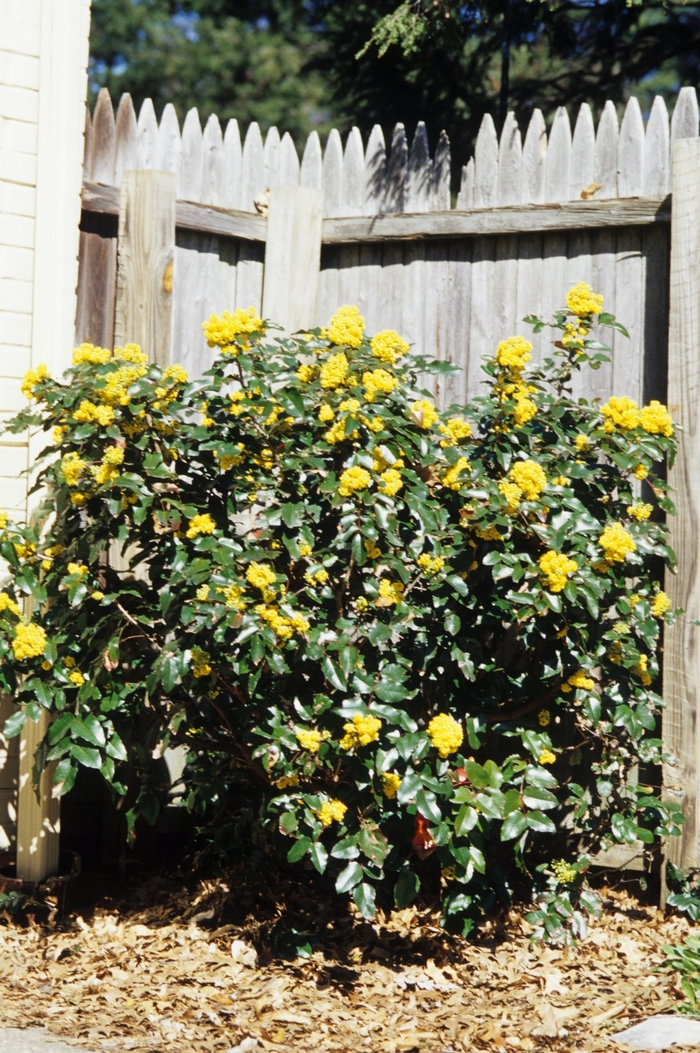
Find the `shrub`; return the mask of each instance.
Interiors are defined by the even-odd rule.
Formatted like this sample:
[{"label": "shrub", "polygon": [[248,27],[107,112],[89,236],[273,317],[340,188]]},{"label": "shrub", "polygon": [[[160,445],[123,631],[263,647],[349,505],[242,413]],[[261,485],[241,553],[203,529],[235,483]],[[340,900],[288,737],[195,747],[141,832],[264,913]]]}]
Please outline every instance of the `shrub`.
[{"label": "shrub", "polygon": [[[673,561],[659,512],[673,510],[658,468],[674,450],[673,426],[665,407],[618,397],[601,406],[571,396],[572,374],[606,360],[607,348],[590,335],[595,322],[623,330],[582,283],[550,323],[556,336],[553,357],[530,369],[531,344],[520,336],[504,340],[485,365],[486,391],[467,408],[441,413],[417,386],[417,375],[453,368],[414,357],[396,332],[367,337],[357,308],[342,307],[327,329],[273,340],[253,309],[211,318],[203,329],[218,354],[203,380],[191,383],[178,365],[161,370],[132,345],[112,352],[84,344],[62,382],[38,369],[24,380],[34,404],[11,427],[54,429],[39,480],[48,494],[35,526],[5,528],[0,548],[13,573],[0,616],[1,683],[21,707],[6,729],[11,734],[46,708],[53,718],[37,766],[56,761],[55,793],[68,791],[81,764],[100,769],[117,793],[126,793],[128,765],[142,781],[127,815],[155,820],[160,793],[151,760],[176,743],[189,747],[186,805],[200,815],[221,816],[242,776],[260,792],[261,821],[292,862],[307,859],[370,917],[378,887],[389,887],[398,906],[409,904],[430,872],[442,875],[444,913],[468,930],[480,913],[508,901],[518,873],[527,885],[537,864],[550,879],[534,923],[556,935],[580,890],[589,852],[612,841],[654,840],[677,829],[678,813],[649,786],[629,783],[632,767],[660,763],[657,647],[669,603],[655,582],[663,561]],[[27,627],[16,605],[24,593],[39,604]]]}]

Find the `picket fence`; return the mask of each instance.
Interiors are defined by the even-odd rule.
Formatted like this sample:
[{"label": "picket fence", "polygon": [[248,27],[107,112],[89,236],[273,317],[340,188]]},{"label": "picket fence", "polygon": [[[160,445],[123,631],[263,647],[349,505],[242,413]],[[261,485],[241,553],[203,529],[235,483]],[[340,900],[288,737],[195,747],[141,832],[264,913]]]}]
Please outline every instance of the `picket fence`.
[{"label": "picket fence", "polygon": [[[611,364],[579,380],[578,393],[590,399],[625,393],[640,400],[666,399],[685,429],[681,454],[671,475],[681,512],[672,531],[682,573],[668,579],[667,592],[688,614],[666,633],[664,741],[673,758],[664,768],[665,791],[682,802],[688,819],[682,838],[672,844],[668,857],[683,865],[699,865],[697,804],[700,653],[694,620],[700,616],[698,529],[700,521],[700,433],[695,395],[700,389],[700,149],[696,90],[683,88],[670,119],[662,99],[656,98],[645,126],[637,99],[629,99],[620,125],[614,104],[605,104],[596,130],[589,105],[581,105],[572,134],[567,110],[558,108],[548,135],[543,115],[535,109],[523,141],[513,114],[508,115],[499,139],[491,117],[485,117],[452,208],[450,144],[443,131],[432,155],[424,125],[419,124],[410,142],[402,124],[396,125],[388,147],[378,125],[365,143],[357,127],[343,141],[333,129],[323,150],[317,133],[309,135],[300,161],[291,136],[250,124],[243,139],[235,119],[223,131],[215,115],[202,130],[197,110],[188,112],[181,133],[174,107],[166,105],[159,124],[151,101],[146,99],[137,118],[129,95],[122,96],[116,115],[104,88],[86,125],[76,340],[109,346],[128,340],[142,343],[156,361],[180,361],[195,376],[211,362],[200,324],[212,312],[252,305],[290,330],[325,323],[343,302],[359,305],[369,330],[397,328],[418,350],[461,365],[462,373],[434,391],[439,403],[463,402],[479,388],[481,356],[492,353],[498,340],[516,333],[531,335],[523,315],[552,313],[574,281],[587,280],[630,330],[630,341],[615,334]],[[633,866],[642,846],[634,845],[613,860]],[[533,338],[535,361],[542,356],[544,341]]]}]

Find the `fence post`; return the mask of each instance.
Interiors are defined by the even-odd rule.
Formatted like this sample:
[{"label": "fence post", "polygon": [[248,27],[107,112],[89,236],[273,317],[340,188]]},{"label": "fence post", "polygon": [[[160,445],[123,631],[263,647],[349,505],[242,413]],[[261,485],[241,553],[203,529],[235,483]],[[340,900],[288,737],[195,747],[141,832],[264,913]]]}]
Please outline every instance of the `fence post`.
[{"label": "fence post", "polygon": [[304,186],[277,186],[270,189],[266,250],[265,257],[262,308],[263,317],[280,324],[288,334],[315,325],[320,268],[322,221],[322,191]]},{"label": "fence post", "polygon": [[678,561],[678,574],[667,573],[665,586],[673,608],[682,607],[685,613],[665,631],[663,688],[666,706],[663,718],[663,747],[675,760],[664,765],[663,779],[666,796],[682,805],[686,820],[680,837],[667,840],[666,859],[683,868],[698,867],[698,718],[700,687],[700,629],[693,622],[700,618],[700,144],[699,138],[684,138],[673,142],[668,388],[669,410],[682,429],[676,462],[668,474],[678,514],[669,518],[670,540]]},{"label": "fence post", "polygon": [[33,781],[33,769],[35,761],[35,753],[47,732],[49,724],[49,714],[44,709],[37,723],[28,720],[22,731],[19,752],[19,775],[17,833],[17,875],[21,880],[39,882],[47,876],[58,872],[59,858],[60,799],[52,796],[52,783],[55,763],[44,769],[40,779],[38,797]]},{"label": "fence post", "polygon": [[153,361],[164,367],[170,362],[172,316],[172,300],[175,228],[176,176],[172,173],[148,169],[124,172],[120,194],[117,282],[115,318],[115,344],[138,343]]}]

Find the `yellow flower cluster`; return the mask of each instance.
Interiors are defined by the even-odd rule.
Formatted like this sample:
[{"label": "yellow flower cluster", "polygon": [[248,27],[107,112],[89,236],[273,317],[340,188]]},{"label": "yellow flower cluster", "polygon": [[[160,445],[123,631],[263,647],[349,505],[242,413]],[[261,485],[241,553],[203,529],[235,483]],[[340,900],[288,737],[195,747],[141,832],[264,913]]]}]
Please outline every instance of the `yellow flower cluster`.
[{"label": "yellow flower cluster", "polygon": [[647,479],[648,474],[648,469],[644,464],[640,464],[636,466],[633,474],[636,479],[641,480]]},{"label": "yellow flower cluster", "polygon": [[624,562],[628,555],[636,551],[636,545],[631,535],[618,523],[613,523],[605,528],[599,539],[599,544],[604,552],[605,560],[609,563]]},{"label": "yellow flower cluster", "polygon": [[238,585],[233,583],[226,586],[217,587],[216,591],[223,596],[225,605],[230,608],[239,611],[245,610],[246,604],[242,598],[244,593],[243,589]]},{"label": "yellow flower cluster", "polygon": [[389,364],[393,365],[398,358],[406,354],[409,349],[409,345],[399,334],[392,330],[384,330],[377,333],[370,341],[370,345],[373,356]]},{"label": "yellow flower cluster", "polygon": [[417,423],[425,430],[430,429],[439,419],[439,415],[432,403],[425,399],[421,399],[413,403],[410,408],[411,413]]},{"label": "yellow flower cluster", "polygon": [[210,675],[212,671],[210,663],[210,653],[198,648],[192,648],[192,673],[195,678],[202,678]]},{"label": "yellow flower cluster", "polygon": [[486,528],[475,527],[475,532],[480,539],[490,541],[501,541],[503,537],[497,527],[492,525]]},{"label": "yellow flower cluster", "polygon": [[323,389],[327,389],[334,390],[343,385],[347,377],[349,370],[349,363],[347,357],[344,352],[338,352],[329,356],[322,366],[320,372],[320,384]]},{"label": "yellow flower cluster", "polygon": [[85,681],[83,674],[78,670],[73,670],[68,676],[68,680],[72,682],[75,686],[80,687]]},{"label": "yellow flower cluster", "polygon": [[594,681],[581,670],[577,670],[574,674],[571,675],[561,689],[564,693],[568,693],[573,689],[580,689],[592,691],[594,687]]},{"label": "yellow flower cluster", "polygon": [[644,686],[649,686],[653,680],[648,671],[648,656],[644,654],[641,654],[638,659],[637,663],[632,667],[631,672],[640,678]]},{"label": "yellow flower cluster", "polygon": [[324,402],[319,409],[318,418],[321,423],[326,423],[334,419],[334,411],[330,405]]},{"label": "yellow flower cluster", "polygon": [[313,586],[317,584],[323,584],[329,579],[329,572],[323,567],[315,571],[307,571],[304,576],[304,579],[308,585]]},{"label": "yellow flower cluster", "polygon": [[532,344],[524,338],[519,336],[513,336],[497,344],[496,360],[499,366],[515,372],[520,373],[531,359]]},{"label": "yellow flower cluster", "polygon": [[4,530],[6,528],[8,520],[8,516],[6,512],[2,511],[4,512],[0,512],[0,530]]},{"label": "yellow flower cluster", "polygon": [[19,615],[19,608],[17,603],[5,592],[0,592],[0,613],[6,611],[6,610],[18,617]]},{"label": "yellow flower cluster", "polygon": [[255,562],[251,562],[246,572],[246,578],[249,583],[262,591],[267,590],[277,582],[276,574],[273,568],[266,564],[262,564]]},{"label": "yellow flower cluster", "polygon": [[617,428],[622,431],[634,429],[640,427],[649,434],[658,434],[667,437],[672,437],[674,433],[671,417],[666,407],[655,399],[640,409],[634,400],[625,396],[612,396],[605,405],[600,408],[604,419],[603,429],[610,434]]},{"label": "yellow flower cluster", "polygon": [[216,521],[207,513],[195,515],[189,522],[188,528],[186,532],[186,537],[192,539],[200,535],[211,535],[216,528]]},{"label": "yellow flower cluster", "polygon": [[551,720],[551,715],[550,711],[546,709],[541,709],[538,714],[538,722],[542,727],[546,727],[550,724]]},{"label": "yellow flower cluster", "polygon": [[579,317],[586,317],[590,315],[601,313],[603,304],[603,296],[599,294],[595,294],[587,283],[583,282],[579,282],[572,287],[567,294],[566,299],[567,306],[571,312]]},{"label": "yellow flower cluster", "polygon": [[278,608],[265,604],[259,604],[254,608],[257,614],[272,630],[279,639],[286,640],[291,639],[295,632],[302,634],[308,632],[310,624],[301,614],[295,614],[289,617],[281,613]]},{"label": "yellow flower cluster", "polygon": [[666,407],[656,400],[652,400],[649,405],[642,408],[640,412],[640,425],[647,433],[654,434],[658,434],[668,437],[672,437],[674,433],[671,417]]},{"label": "yellow flower cluster", "polygon": [[71,451],[64,456],[61,462],[61,471],[66,483],[70,487],[75,487],[79,485],[80,478],[86,466],[86,462],[82,460],[77,452]]},{"label": "yellow flower cluster", "polygon": [[391,772],[382,772],[381,775],[383,793],[387,798],[392,799],[396,798],[399,789],[401,785],[402,779],[397,773]]},{"label": "yellow flower cluster", "polygon": [[249,335],[262,330],[263,324],[254,307],[248,309],[238,308],[233,312],[224,311],[221,316],[211,315],[208,321],[202,324],[202,328],[209,347],[219,346],[224,353],[237,353],[235,346],[237,338],[244,337],[238,342],[245,346],[249,341]]},{"label": "yellow flower cluster", "polygon": [[380,475],[381,483],[378,488],[380,492],[393,497],[401,490],[404,485],[400,471],[396,468],[392,467],[384,470]]},{"label": "yellow flower cluster", "polygon": [[390,394],[398,384],[398,380],[387,371],[381,368],[371,371],[367,371],[363,373],[362,381],[364,388],[364,394],[365,398],[368,403],[373,403],[379,394]]},{"label": "yellow flower cluster", "polygon": [[364,320],[356,306],[343,305],[331,319],[330,324],[324,335],[333,343],[337,345],[346,345],[353,348],[360,348],[364,332]]},{"label": "yellow flower cluster", "polygon": [[163,380],[182,385],[188,381],[188,373],[180,364],[169,364],[166,368],[163,374]]},{"label": "yellow flower cluster", "polygon": [[451,754],[456,752],[462,744],[464,736],[462,727],[451,715],[442,712],[431,719],[426,730],[433,746],[438,750],[440,758],[445,759]]},{"label": "yellow flower cluster", "polygon": [[447,438],[440,441],[440,446],[445,447],[458,444],[461,440],[472,436],[472,429],[469,423],[461,417],[452,417],[445,423],[440,424],[438,430]]},{"label": "yellow flower cluster", "polygon": [[636,502],[627,507],[627,513],[633,518],[640,522],[649,518],[654,508],[650,504],[641,502]]},{"label": "yellow flower cluster", "polygon": [[42,382],[49,379],[49,372],[46,364],[40,364],[34,369],[30,369],[25,374],[21,386],[21,393],[28,399],[35,398],[34,390]]},{"label": "yellow flower cluster", "polygon": [[582,434],[578,434],[575,439],[575,444],[577,451],[581,452],[585,452],[590,449],[590,440],[587,435]]},{"label": "yellow flower cluster", "polygon": [[112,358],[112,352],[108,349],[104,348],[87,343],[83,343],[78,347],[74,349],[72,363],[76,365],[87,363],[94,365],[105,364]]},{"label": "yellow flower cluster", "polygon": [[365,746],[378,739],[379,733],[382,726],[381,720],[371,715],[355,714],[350,722],[344,724],[343,729],[345,734],[340,741],[340,747],[345,750],[350,750],[358,747]]},{"label": "yellow flower cluster", "polygon": [[323,802],[317,814],[320,822],[323,826],[328,827],[335,821],[342,822],[347,811],[347,807],[344,803],[337,799]]},{"label": "yellow flower cluster", "polygon": [[442,478],[442,483],[445,487],[456,491],[460,489],[461,485],[459,477],[463,472],[471,470],[471,466],[467,458],[461,456],[445,473]]},{"label": "yellow flower cluster", "polygon": [[216,454],[222,472],[225,472],[243,463],[245,459],[245,448],[244,443],[240,442],[236,444],[239,451],[239,454]]},{"label": "yellow flower cluster", "polygon": [[556,860],[551,863],[552,871],[557,881],[561,884],[570,884],[576,879],[578,872],[575,867],[563,860]]},{"label": "yellow flower cluster", "polygon": [[364,545],[367,555],[371,559],[377,559],[381,557],[382,551],[374,540],[365,540]]},{"label": "yellow flower cluster", "polygon": [[510,478],[521,491],[525,499],[529,501],[536,501],[546,485],[546,476],[544,471],[538,463],[531,459],[519,461],[512,467],[509,473]]},{"label": "yellow flower cluster", "polygon": [[538,761],[540,765],[553,764],[556,760],[556,755],[549,749],[546,748],[541,751],[539,756]]},{"label": "yellow flower cluster", "polygon": [[299,728],[295,730],[295,736],[301,748],[310,753],[318,753],[323,737],[320,732],[314,729],[310,730]]},{"label": "yellow flower cluster", "polygon": [[367,470],[359,466],[352,466],[342,472],[339,481],[338,493],[343,497],[350,497],[355,493],[365,489],[371,484],[371,475]]},{"label": "yellow flower cluster", "polygon": [[439,573],[443,568],[445,564],[445,559],[441,556],[432,556],[428,553],[423,553],[417,558],[417,563],[426,574],[431,575]]},{"label": "yellow flower cluster", "polygon": [[659,591],[651,603],[651,612],[654,617],[660,618],[671,609],[671,602],[667,594],[663,591]]},{"label": "yellow flower cluster", "polygon": [[514,512],[518,510],[522,493],[520,487],[515,484],[504,479],[498,482],[498,489],[505,499],[507,503],[509,512]]},{"label": "yellow flower cluster", "polygon": [[15,659],[22,660],[40,656],[44,651],[47,641],[46,633],[42,627],[32,622],[28,624],[20,623],[16,629],[16,634],[12,644]]},{"label": "yellow flower cluster", "polygon": [[67,575],[77,575],[82,577],[88,574],[89,568],[85,564],[81,564],[74,562],[69,562],[67,566]]},{"label": "yellow flower cluster", "polygon": [[578,568],[577,562],[564,555],[553,550],[549,550],[538,559],[539,568],[546,579],[550,593],[561,593],[566,585],[569,575],[574,573]]},{"label": "yellow flower cluster", "polygon": [[382,579],[379,584],[379,597],[375,604],[378,606],[390,606],[398,604],[402,602],[405,588],[401,582],[395,582],[388,579]]},{"label": "yellow flower cluster", "polygon": [[295,773],[288,776],[283,776],[276,780],[274,784],[276,788],[283,790],[289,788],[298,787],[300,783],[299,775]]},{"label": "yellow flower cluster", "polygon": [[302,363],[297,369],[296,374],[297,378],[303,383],[309,383],[314,377],[316,373],[316,367]]},{"label": "yellow flower cluster", "polygon": [[112,424],[114,420],[114,409],[109,405],[98,405],[93,403],[89,400],[82,400],[78,408],[73,415],[73,419],[78,422],[89,423],[96,423],[105,428]]}]

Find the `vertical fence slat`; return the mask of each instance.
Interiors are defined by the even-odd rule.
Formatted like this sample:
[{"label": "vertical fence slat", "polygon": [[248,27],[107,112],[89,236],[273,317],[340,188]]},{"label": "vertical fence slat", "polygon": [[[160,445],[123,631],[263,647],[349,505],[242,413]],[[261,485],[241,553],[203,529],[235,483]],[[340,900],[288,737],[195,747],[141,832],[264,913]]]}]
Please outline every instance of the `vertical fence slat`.
[{"label": "vertical fence slat", "polygon": [[474,194],[475,164],[473,156],[466,165],[462,167],[460,188],[457,199],[456,207],[460,210],[471,210],[474,206]]},{"label": "vertical fence slat", "polygon": [[524,324],[521,320],[528,314],[541,315],[543,238],[539,233],[518,236],[517,257],[516,324],[517,334],[526,336],[533,346],[533,362],[541,362],[540,347],[542,339],[541,334],[533,334],[531,327]]},{"label": "vertical fence slat", "polygon": [[181,147],[181,138],[179,124],[174,106],[169,102],[164,109],[158,131],[158,161],[156,167],[161,170],[171,172],[177,175],[179,170]]},{"label": "vertical fence slat", "polygon": [[[359,307],[365,318],[367,331],[373,333],[382,328],[381,307],[382,258],[383,250],[381,245],[368,244],[361,246],[360,252]],[[387,161],[384,135],[380,125],[374,125],[368,140],[364,158],[363,183],[363,213],[370,216],[379,214],[383,208],[386,185],[386,175]]]},{"label": "vertical fence slat", "polygon": [[257,122],[252,122],[248,128],[244,143],[242,157],[241,192],[241,199],[240,208],[245,211],[255,212],[254,198],[266,189],[264,149],[260,129]]},{"label": "vertical fence slat", "polygon": [[[449,252],[448,242],[433,241],[426,244],[424,268],[425,298],[424,302],[422,343],[424,353],[441,361],[447,360],[450,354],[449,311],[451,298]],[[433,390],[436,403],[441,407],[445,407],[448,394],[444,378],[438,374],[430,377],[429,384]]]},{"label": "vertical fence slat", "polygon": [[343,216],[357,216],[362,214],[364,202],[364,148],[361,134],[359,128],[353,127],[350,132],[347,139],[344,153],[341,183],[341,211]]},{"label": "vertical fence slat", "polygon": [[550,133],[547,153],[545,183],[545,202],[559,202],[568,200],[570,191],[571,130],[568,114],[564,107],[558,107],[555,116]]},{"label": "vertical fence slat", "polygon": [[126,93],[121,96],[116,119],[115,176],[114,181],[115,185],[121,186],[123,172],[139,168],[138,128],[132,100],[130,94]]},{"label": "vertical fence slat", "polygon": [[[89,180],[92,167],[92,119],[89,107],[86,103],[85,108],[85,118],[83,134],[83,180]],[[0,833],[0,841],[2,835]]]},{"label": "vertical fence slat", "polygon": [[194,202],[200,202],[202,186],[202,131],[197,108],[192,108],[187,113],[183,127],[179,174],[178,175],[177,196],[181,199]]},{"label": "vertical fence slat", "polygon": [[621,126],[618,147],[618,196],[623,197],[640,196],[643,192],[644,174],[644,125],[638,100],[632,96],[627,103]]},{"label": "vertical fence slat", "polygon": [[698,867],[697,755],[698,751],[698,692],[700,688],[700,635],[696,622],[700,617],[700,530],[700,489],[697,484],[697,467],[700,462],[700,418],[697,411],[700,386],[700,328],[698,310],[700,299],[700,140],[693,136],[673,143],[671,261],[669,332],[669,409],[675,421],[683,428],[678,454],[668,474],[678,514],[669,518],[670,543],[676,554],[680,571],[676,574],[667,572],[665,588],[673,608],[682,607],[685,613],[664,630],[664,689],[663,740],[665,749],[674,759],[663,766],[665,795],[682,806],[686,818],[679,837],[669,838],[665,850],[667,859],[685,869]]},{"label": "vertical fence slat", "polygon": [[493,353],[494,343],[493,311],[492,307],[495,240],[487,237],[473,238],[471,272],[471,304],[466,375],[467,400],[483,392],[484,375],[482,369],[482,359],[484,355]]},{"label": "vertical fence slat", "polygon": [[523,149],[522,164],[522,180],[521,199],[523,204],[539,204],[545,201],[545,186],[547,143],[546,125],[541,110],[535,109],[532,114],[528,128]]},{"label": "vertical fence slat", "polygon": [[451,176],[451,154],[449,137],[443,129],[439,137],[433,162],[431,186],[431,196],[430,205],[431,211],[448,211],[451,206],[450,186]]},{"label": "vertical fence slat", "polygon": [[500,139],[498,165],[498,205],[512,205],[521,203],[522,187],[522,142],[519,128],[513,112],[509,112],[506,117]]},{"label": "vertical fence slat", "polygon": [[364,158],[364,178],[363,211],[364,215],[375,215],[381,212],[384,199],[387,163],[385,141],[381,125],[374,125],[370,134]]},{"label": "vertical fence slat", "polygon": [[109,348],[113,348],[117,257],[117,237],[102,237],[99,233],[80,232],[75,335],[76,345],[86,342]]},{"label": "vertical fence slat", "polygon": [[314,130],[309,135],[306,142],[300,169],[300,185],[322,190],[323,182],[323,160],[319,134]]},{"label": "vertical fence slat", "polygon": [[338,130],[334,128],[329,135],[323,157],[323,203],[324,217],[341,216],[342,194],[343,152],[341,139]]},{"label": "vertical fence slat", "polygon": [[692,138],[698,136],[698,101],[695,87],[683,87],[679,92],[674,109],[671,121],[671,130],[670,134],[672,142],[680,138]]},{"label": "vertical fence slat", "polygon": [[322,192],[312,188],[295,186],[271,187],[263,296],[263,315],[273,319],[289,333],[313,326],[316,314],[322,227]]},{"label": "vertical fence slat", "polygon": [[405,211],[408,156],[407,140],[404,125],[397,122],[392,135],[391,148],[387,166],[386,192],[383,212],[390,213],[401,213]]},{"label": "vertical fence slat", "polygon": [[242,147],[238,122],[235,118],[228,121],[224,138],[224,150],[223,163],[224,167],[223,182],[223,203],[227,208],[240,209],[242,162]]},{"label": "vertical fence slat", "polygon": [[157,167],[158,143],[158,124],[152,100],[148,98],[143,101],[137,122],[139,142],[139,167],[144,169]]},{"label": "vertical fence slat", "polygon": [[571,200],[580,199],[582,191],[595,182],[595,131],[592,113],[590,107],[587,103],[583,103],[579,110],[574,131],[572,146],[570,176],[570,196]]},{"label": "vertical fence slat", "polygon": [[412,141],[408,157],[406,211],[410,213],[426,212],[430,210],[431,163],[427,132],[424,122],[419,122]]},{"label": "vertical fence slat", "polygon": [[300,170],[300,164],[296,148],[289,132],[285,132],[280,145],[280,170],[279,175],[280,181],[280,185],[287,186],[295,186],[299,185]]},{"label": "vertical fence slat", "polygon": [[112,103],[108,90],[104,87],[99,93],[93,116],[90,169],[86,174],[88,178],[95,182],[107,185],[113,185],[115,180],[116,128]]},{"label": "vertical fence slat", "polygon": [[499,144],[493,120],[490,114],[485,114],[482,120],[475,146],[475,156],[474,207],[479,208],[496,206],[498,201],[498,162]]},{"label": "vertical fence slat", "polygon": [[224,153],[223,138],[219,121],[217,116],[212,114],[207,121],[202,138],[202,172],[201,203],[221,206],[224,202]]},{"label": "vertical fence slat", "polygon": [[[571,286],[580,281],[592,284],[591,232],[586,230],[570,231],[567,240],[567,286]],[[572,393],[575,398],[585,397],[588,389],[589,376],[592,371],[586,370],[574,371],[572,379]]]},{"label": "vertical fence slat", "polygon": [[448,242],[449,264],[449,278],[451,294],[448,303],[447,324],[446,359],[461,368],[459,373],[445,379],[444,400],[445,409],[453,404],[464,405],[467,398],[467,359],[468,349],[465,336],[470,330],[471,298],[471,277],[472,243],[471,239],[459,240],[455,239]]},{"label": "vertical fence slat", "polygon": [[617,114],[613,103],[609,99],[605,105],[599,123],[596,138],[596,170],[595,181],[602,185],[596,195],[597,199],[617,198],[618,145],[619,129]]},{"label": "vertical fence slat", "polygon": [[646,129],[644,163],[644,177],[643,192],[645,196],[665,196],[669,189],[669,170],[670,166],[669,153],[670,134],[668,113],[665,102],[661,96],[655,96]]},{"label": "vertical fence slat", "polygon": [[279,167],[280,137],[279,132],[276,126],[269,127],[265,140],[264,150],[265,166],[265,188],[268,189],[280,185],[279,174]]},{"label": "vertical fence slat", "polygon": [[[617,231],[613,228],[604,228],[595,232],[591,271],[591,284],[595,292],[602,294],[604,301],[604,309],[616,313],[615,291],[616,253]],[[589,399],[593,397],[600,398],[604,403],[613,393],[612,362],[603,363],[597,371],[588,371],[589,383]],[[604,342],[608,342],[607,335],[603,337]]]}]

